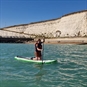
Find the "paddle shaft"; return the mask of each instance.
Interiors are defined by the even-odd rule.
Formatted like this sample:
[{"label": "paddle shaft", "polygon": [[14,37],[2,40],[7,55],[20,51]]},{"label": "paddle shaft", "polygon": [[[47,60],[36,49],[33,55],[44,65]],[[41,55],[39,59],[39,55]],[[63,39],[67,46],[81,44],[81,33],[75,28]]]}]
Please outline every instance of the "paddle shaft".
[{"label": "paddle shaft", "polygon": [[42,63],[43,65],[43,61],[44,53],[44,47],[45,37],[43,41],[42,53]]},{"label": "paddle shaft", "polygon": [[44,51],[44,43],[43,41],[43,45],[42,54],[42,63],[43,65],[43,61]]}]

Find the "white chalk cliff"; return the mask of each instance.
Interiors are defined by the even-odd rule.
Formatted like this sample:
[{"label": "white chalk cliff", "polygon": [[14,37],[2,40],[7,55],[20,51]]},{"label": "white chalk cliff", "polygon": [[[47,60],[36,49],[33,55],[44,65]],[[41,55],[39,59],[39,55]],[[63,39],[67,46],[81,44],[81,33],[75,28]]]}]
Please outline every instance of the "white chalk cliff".
[{"label": "white chalk cliff", "polygon": [[85,11],[81,11],[68,14],[65,15],[60,18],[49,20],[37,22],[32,23],[28,24],[24,24],[11,26],[0,29],[0,36],[5,37],[29,37],[33,35],[43,35],[47,37],[82,37],[86,36],[87,38],[87,10],[83,10]]}]

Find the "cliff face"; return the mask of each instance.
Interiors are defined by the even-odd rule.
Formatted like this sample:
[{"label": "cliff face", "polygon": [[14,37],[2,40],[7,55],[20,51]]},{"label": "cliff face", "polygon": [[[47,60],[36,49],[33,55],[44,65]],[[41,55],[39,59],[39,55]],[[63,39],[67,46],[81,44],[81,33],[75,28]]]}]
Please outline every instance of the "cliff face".
[{"label": "cliff face", "polygon": [[43,35],[47,37],[72,37],[83,36],[87,36],[87,10],[83,11],[82,11],[74,13],[69,14],[61,17],[61,18],[50,20],[38,22],[28,24],[18,25],[8,27],[4,28],[1,30],[0,31],[0,36],[4,36],[2,37],[9,36],[7,37],[11,36],[14,37],[12,36],[16,37],[14,36],[21,37],[29,37],[33,35]]}]

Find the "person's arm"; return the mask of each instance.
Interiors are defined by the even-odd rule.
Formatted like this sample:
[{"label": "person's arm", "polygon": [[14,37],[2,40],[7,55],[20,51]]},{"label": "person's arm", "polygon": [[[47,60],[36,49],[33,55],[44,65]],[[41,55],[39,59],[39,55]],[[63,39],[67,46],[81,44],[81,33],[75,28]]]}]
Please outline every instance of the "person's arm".
[{"label": "person's arm", "polygon": [[43,44],[45,41],[45,36],[43,39]]},{"label": "person's arm", "polygon": [[46,42],[45,41],[45,38],[44,36],[42,43]]},{"label": "person's arm", "polygon": [[38,52],[39,51],[41,51],[43,50],[37,47]]},{"label": "person's arm", "polygon": [[42,51],[42,48],[40,48],[39,49],[38,44],[36,44],[36,48],[38,51]]}]

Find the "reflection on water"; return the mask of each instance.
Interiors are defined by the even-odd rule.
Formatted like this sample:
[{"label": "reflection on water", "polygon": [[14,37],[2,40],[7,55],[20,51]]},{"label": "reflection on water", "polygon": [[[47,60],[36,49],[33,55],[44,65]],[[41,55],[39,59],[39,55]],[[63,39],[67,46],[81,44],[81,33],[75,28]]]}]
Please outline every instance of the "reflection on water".
[{"label": "reflection on water", "polygon": [[47,71],[45,70],[44,69],[44,65],[43,64],[39,65],[40,64],[35,64],[35,66],[38,70],[38,72],[36,72],[35,77],[37,85],[40,81],[41,81],[43,76],[45,75]]}]

